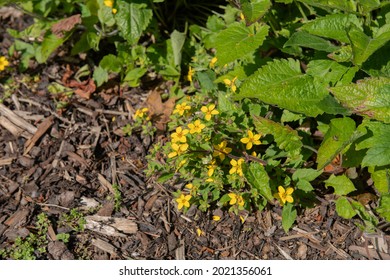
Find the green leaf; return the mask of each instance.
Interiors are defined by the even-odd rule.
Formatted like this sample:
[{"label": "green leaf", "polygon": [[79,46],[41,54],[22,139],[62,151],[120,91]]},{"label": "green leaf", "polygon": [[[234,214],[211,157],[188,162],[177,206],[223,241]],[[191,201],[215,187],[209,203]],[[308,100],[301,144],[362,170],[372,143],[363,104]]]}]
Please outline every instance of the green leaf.
[{"label": "green leaf", "polygon": [[376,231],[376,227],[379,221],[378,220],[375,216],[367,211],[364,205],[363,205],[359,202],[351,199],[350,202],[352,206],[361,219],[363,220],[365,224],[365,228],[364,230],[368,232],[374,232]]},{"label": "green leaf", "polygon": [[288,126],[284,126],[279,123],[273,121],[262,117],[253,116],[253,121],[257,131],[263,135],[268,134],[273,135],[274,139],[277,144],[279,148],[286,151],[290,157],[295,158],[299,157],[301,153],[302,142],[296,130],[293,129]]},{"label": "green leaf", "polygon": [[305,24],[300,29],[311,34],[340,41],[344,43],[350,43],[349,38],[347,33],[347,29],[352,23],[358,26],[362,25],[356,15],[352,14],[342,14],[337,14],[327,15],[324,17],[317,17],[316,19]]},{"label": "green leaf", "polygon": [[118,1],[118,11],[116,15],[116,21],[118,28],[121,32],[123,37],[127,40],[129,44],[133,44],[137,43],[143,32],[148,26],[153,16],[152,10],[146,8],[145,4],[128,3],[123,1]]},{"label": "green leaf", "polygon": [[311,181],[315,179],[320,175],[322,174],[322,171],[320,171],[313,169],[296,169],[294,173],[293,174],[292,179],[295,181],[300,180],[304,180]]},{"label": "green leaf", "polygon": [[367,36],[364,32],[354,25],[352,25],[348,32],[348,34],[352,48],[353,54],[353,60],[354,64],[360,66],[377,50],[386,44],[390,39],[390,24],[386,24],[377,30],[379,31],[374,34],[374,38]]},{"label": "green leaf", "polygon": [[291,59],[275,60],[262,67],[247,79],[243,84],[239,92],[234,98],[241,99],[246,97],[251,98],[257,98],[266,103],[276,105],[294,112],[302,113],[308,116],[316,116],[325,112],[334,113],[334,111],[345,110],[328,94],[325,83],[316,78],[302,73],[300,67],[300,62],[296,60]]},{"label": "green leaf", "polygon": [[317,169],[322,169],[327,165],[346,147],[358,138],[362,136],[364,132],[355,131],[356,127],[355,122],[350,118],[346,117],[344,118],[340,118],[332,119],[329,128],[326,133],[319,149],[318,148],[317,161],[318,164]]},{"label": "green leaf", "polygon": [[304,179],[300,179],[296,184],[297,189],[301,190],[305,192],[310,192],[314,190],[314,189],[310,182]]},{"label": "green leaf", "polygon": [[174,62],[176,66],[179,66],[181,64],[182,54],[182,50],[186,37],[185,33],[182,33],[176,30],[174,30],[171,34],[171,41],[173,52],[174,58]]},{"label": "green leaf", "polygon": [[215,72],[209,69],[205,70],[207,71],[203,71],[197,72],[197,78],[200,84],[202,89],[208,90],[212,90],[216,88],[216,84],[215,86],[214,81],[216,79],[216,75]]},{"label": "green leaf", "polygon": [[299,1],[307,4],[313,6],[325,9],[329,8],[333,9],[337,9],[342,11],[351,12],[356,12],[357,6],[356,8],[356,4],[354,0],[299,0]]},{"label": "green leaf", "polygon": [[47,34],[44,38],[42,42],[41,47],[37,48],[35,56],[38,63],[45,63],[51,54],[67,40],[70,36],[72,32],[68,32],[67,34],[60,38],[55,35],[51,33]]},{"label": "green leaf", "polygon": [[271,1],[269,0],[242,0],[241,3],[241,9],[247,23],[253,23],[259,20],[268,10],[271,6]]},{"label": "green leaf", "polygon": [[375,188],[378,192],[382,194],[386,194],[390,192],[390,169],[384,169],[382,170],[378,170],[370,171],[372,180],[373,180]]},{"label": "green leaf", "polygon": [[380,120],[386,123],[390,123],[390,78],[381,77],[377,78],[368,78],[359,81],[355,84],[352,84],[335,87],[329,89],[334,96],[341,102],[343,106],[349,109],[354,113],[368,117],[368,118]]},{"label": "green leaf", "polygon": [[368,122],[364,125],[373,133],[373,136],[363,141],[356,146],[356,149],[359,150],[368,148],[366,155],[363,159],[362,163],[362,167],[371,166],[384,166],[390,164],[390,147],[389,143],[390,135],[390,124],[385,124],[378,122]]},{"label": "green leaf", "polygon": [[122,69],[122,61],[117,57],[114,55],[110,54],[103,57],[99,64],[100,67],[108,71],[111,71],[115,73],[119,73]]},{"label": "green leaf", "polygon": [[258,22],[250,26],[246,26],[244,22],[235,22],[219,33],[216,38],[215,47],[217,51],[217,57],[218,59],[217,64],[222,66],[235,60],[243,57],[255,51],[263,42],[268,34],[269,27],[266,25],[260,25]]},{"label": "green leaf", "polygon": [[285,232],[287,233],[292,226],[296,219],[297,215],[297,211],[293,205],[289,203],[288,203],[283,206],[282,215],[282,226]]},{"label": "green leaf", "polygon": [[128,82],[128,85],[132,87],[136,87],[140,85],[140,78],[144,76],[144,75],[147,71],[147,68],[134,68],[126,73],[126,75],[124,79],[124,81]]},{"label": "green leaf", "polygon": [[350,179],[345,175],[336,176],[333,174],[325,181],[325,187],[329,187],[330,186],[334,188],[336,196],[337,195],[346,195],[356,190],[356,189]]},{"label": "green leaf", "polygon": [[358,67],[351,67],[345,66],[340,64],[335,61],[329,60],[313,60],[308,63],[308,67],[306,71],[307,74],[314,77],[320,77],[327,83],[333,86],[337,84],[338,85],[350,84],[354,77],[356,72],[359,70]]},{"label": "green leaf", "polygon": [[376,212],[379,213],[380,216],[384,218],[389,222],[390,222],[390,194],[387,194],[380,197],[379,205],[376,209]]},{"label": "green leaf", "polygon": [[356,215],[356,212],[350,203],[347,198],[342,196],[337,199],[335,204],[336,206],[336,210],[337,214],[343,218],[348,219],[350,219]]},{"label": "green leaf", "polygon": [[273,201],[273,197],[269,183],[269,178],[267,173],[262,165],[256,162],[251,162],[248,168],[244,169],[244,173],[247,180],[250,185],[259,192],[260,195],[269,201]]},{"label": "green leaf", "polygon": [[310,34],[306,32],[301,31],[293,34],[289,39],[284,45],[283,47],[302,47],[309,48],[321,51],[329,52],[333,52],[339,49],[339,47],[337,47],[330,43],[329,41],[314,35]]},{"label": "green leaf", "polygon": [[93,79],[95,80],[98,87],[102,85],[104,83],[108,81],[108,72],[104,69],[100,67],[96,67],[93,73]]}]

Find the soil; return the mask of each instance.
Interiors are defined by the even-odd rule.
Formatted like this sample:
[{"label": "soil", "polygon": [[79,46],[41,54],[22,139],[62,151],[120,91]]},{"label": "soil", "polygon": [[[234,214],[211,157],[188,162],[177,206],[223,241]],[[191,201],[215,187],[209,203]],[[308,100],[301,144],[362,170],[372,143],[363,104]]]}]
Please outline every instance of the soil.
[{"label": "soil", "polygon": [[[178,211],[171,193],[182,186],[157,183],[157,176],[145,177],[145,171],[147,163],[146,156],[154,143],[168,141],[164,132],[154,137],[142,136],[139,132],[126,137],[121,128],[131,122],[135,109],[142,107],[150,92],[168,86],[157,81],[145,81],[140,88],[122,87],[115,76],[105,85],[92,91],[89,98],[84,98],[80,95],[53,97],[48,91],[47,86],[53,82],[63,83],[74,79],[74,75],[81,66],[88,63],[89,57],[69,57],[69,50],[65,44],[43,65],[31,64],[29,69],[23,73],[16,71],[20,58],[16,56],[10,59],[12,64],[11,70],[0,72],[0,78],[3,83],[11,75],[16,83],[13,93],[0,106],[0,249],[11,248],[18,237],[26,238],[30,233],[37,234],[36,224],[40,213],[45,213],[49,218],[47,239],[48,243],[46,252],[36,252],[39,259],[188,259],[192,260],[215,259],[322,259],[390,259],[389,251],[390,241],[388,224],[373,234],[364,233],[355,225],[362,222],[357,219],[346,220],[336,215],[333,195],[322,195],[315,207],[302,210],[293,228],[286,234],[281,227],[281,206],[271,206],[260,212],[241,214],[242,218],[227,212],[201,212],[193,207],[184,215]],[[13,39],[6,33],[7,28],[21,29],[31,23],[31,19],[14,11],[7,15],[2,9],[0,31],[0,55],[7,55]],[[86,221],[85,230],[77,230],[77,218],[65,222],[64,214],[69,216],[73,208],[82,213]],[[116,185],[120,185],[121,198],[119,206],[115,204]],[[59,233],[69,233],[69,241],[65,242],[56,238]],[[59,98],[70,104],[64,109],[57,109]],[[75,88],[85,93],[90,89],[74,84]],[[211,218],[218,213],[222,218],[216,222]],[[4,95],[4,87],[0,86],[0,96]]]}]

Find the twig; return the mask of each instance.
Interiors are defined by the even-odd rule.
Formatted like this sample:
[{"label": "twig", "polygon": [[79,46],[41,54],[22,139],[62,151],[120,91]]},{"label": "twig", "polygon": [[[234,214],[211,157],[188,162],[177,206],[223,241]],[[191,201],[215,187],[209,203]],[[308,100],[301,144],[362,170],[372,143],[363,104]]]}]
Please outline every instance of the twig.
[{"label": "twig", "polygon": [[60,116],[55,112],[53,111],[49,108],[44,105],[41,104],[35,101],[28,99],[23,98],[19,98],[19,101],[26,103],[28,103],[31,105],[33,105],[45,111],[49,112],[57,118],[63,122],[69,124],[73,124],[73,122],[66,119]]}]

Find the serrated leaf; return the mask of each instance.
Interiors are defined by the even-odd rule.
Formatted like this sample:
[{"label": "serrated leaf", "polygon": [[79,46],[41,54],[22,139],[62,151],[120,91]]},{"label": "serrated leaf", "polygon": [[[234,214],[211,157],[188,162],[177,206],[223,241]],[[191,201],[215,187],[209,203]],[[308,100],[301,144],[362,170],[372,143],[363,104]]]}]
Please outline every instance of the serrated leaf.
[{"label": "serrated leaf", "polygon": [[301,31],[299,32],[295,32],[284,45],[283,47],[302,47],[309,48],[321,51],[329,52],[333,52],[339,49],[339,47],[335,46],[329,42],[329,41],[317,36],[310,34],[306,32]]},{"label": "serrated leaf", "polygon": [[361,24],[359,20],[356,15],[352,14],[336,14],[328,15],[324,17],[319,17],[314,20],[307,23],[302,26],[301,30],[305,31],[311,34],[340,41],[344,43],[350,43],[349,38],[347,34],[347,29],[352,23],[359,27]]},{"label": "serrated leaf", "polygon": [[352,84],[335,87],[329,89],[332,94],[341,102],[343,106],[349,109],[354,113],[368,117],[368,118],[380,120],[386,123],[390,123],[390,78],[380,77],[378,78],[367,78],[363,80],[359,80],[356,84]]},{"label": "serrated leaf", "polygon": [[266,25],[261,25],[257,23],[247,26],[242,22],[235,22],[227,27],[225,30],[223,30],[217,35],[215,43],[215,47],[217,51],[217,57],[218,59],[217,64],[222,66],[235,60],[243,57],[256,50],[263,42],[268,34],[269,27]]},{"label": "serrated leaf", "polygon": [[335,191],[333,192],[337,195],[346,195],[352,192],[356,189],[350,179],[345,175],[336,176],[333,174],[325,181],[325,187],[329,187],[329,186],[333,187]]},{"label": "serrated leaf", "polygon": [[104,69],[108,71],[113,71],[111,72],[119,73],[122,69],[122,62],[119,58],[112,54],[107,54],[109,55],[104,56],[99,63],[99,66]]},{"label": "serrated leaf", "polygon": [[362,163],[362,167],[371,166],[384,166],[390,164],[390,147],[389,143],[390,135],[390,124],[385,124],[378,122],[370,122],[366,123],[366,127],[373,132],[373,136],[363,141],[356,146],[356,149],[359,150],[368,148],[366,155],[363,159]]},{"label": "serrated leaf", "polygon": [[173,52],[174,58],[174,62],[176,66],[179,66],[181,64],[182,54],[182,50],[186,37],[185,33],[182,33],[176,30],[174,30],[171,34],[171,41]]},{"label": "serrated leaf", "polygon": [[325,112],[333,113],[336,111],[344,110],[333,97],[328,94],[326,89],[326,85],[318,79],[308,75],[304,75],[301,71],[299,61],[291,59],[283,60],[275,60],[262,67],[247,79],[242,85],[240,91],[235,97],[236,99],[249,98],[257,98],[266,103],[276,105],[294,112],[302,113],[308,116],[316,116]]},{"label": "serrated leaf", "polygon": [[311,181],[315,179],[320,175],[322,174],[322,171],[320,171],[313,169],[296,169],[294,173],[293,174],[292,179],[295,181],[300,180],[304,180]]},{"label": "serrated leaf", "polygon": [[351,0],[299,0],[299,1],[307,4],[313,6],[321,8],[325,8],[337,9],[342,11],[351,12],[356,12],[357,7],[355,1]]},{"label": "serrated leaf", "polygon": [[339,197],[336,201],[335,206],[336,204],[336,210],[337,214],[343,218],[347,219],[351,219],[353,217],[357,214],[356,212],[346,197]]},{"label": "serrated leaf", "polygon": [[390,194],[386,194],[386,195],[381,196],[380,200],[379,205],[376,209],[376,212],[379,213],[380,216],[384,218],[389,222],[390,222]]},{"label": "serrated leaf", "polygon": [[253,23],[259,20],[268,10],[271,6],[271,1],[269,0],[242,0],[241,3],[241,9],[247,23]]},{"label": "serrated leaf", "polygon": [[269,184],[269,178],[267,173],[262,165],[256,162],[251,162],[248,168],[244,169],[244,174],[249,184],[258,191],[260,195],[269,201],[273,200],[273,196]]},{"label": "serrated leaf", "polygon": [[115,17],[118,28],[122,34],[123,37],[127,40],[129,44],[133,44],[137,43],[143,32],[148,26],[153,16],[152,10],[146,8],[145,4],[128,3],[123,1],[118,1],[118,12]]},{"label": "serrated leaf", "polygon": [[361,30],[354,25],[352,25],[348,32],[348,34],[352,48],[353,54],[353,60],[354,64],[360,66],[377,50],[386,44],[390,39],[390,24],[386,24],[377,30],[373,38],[368,36]]},{"label": "serrated leaf", "polygon": [[374,183],[374,186],[377,191],[382,194],[386,194],[390,192],[390,169],[386,169],[382,170],[376,170],[369,173],[371,173],[371,177]]},{"label": "serrated leaf", "polygon": [[337,84],[338,85],[350,84],[354,77],[356,72],[359,70],[358,67],[351,67],[345,66],[340,64],[335,61],[329,60],[313,60],[308,63],[308,67],[306,73],[314,77],[321,77],[327,83],[333,86]]},{"label": "serrated leaf", "polygon": [[98,87],[100,86],[104,83],[108,81],[108,72],[102,68],[101,67],[97,67],[93,72],[93,78],[96,82],[96,84]]},{"label": "serrated leaf", "polygon": [[285,232],[287,233],[292,226],[296,219],[297,215],[297,211],[293,205],[289,203],[283,206],[282,215],[282,226]]},{"label": "serrated leaf", "polygon": [[317,169],[322,169],[327,165],[348,145],[358,138],[364,134],[362,132],[356,131],[356,127],[355,122],[350,118],[346,117],[342,118],[332,119],[329,128],[326,133],[319,149],[318,148],[317,161],[318,165]]},{"label": "serrated leaf", "polygon": [[297,131],[293,129],[288,126],[284,126],[279,123],[273,121],[262,117],[253,116],[253,121],[257,131],[263,135],[268,134],[273,135],[275,141],[280,149],[284,150],[288,153],[290,157],[295,158],[300,156],[301,149],[302,145],[301,139],[298,135]]}]

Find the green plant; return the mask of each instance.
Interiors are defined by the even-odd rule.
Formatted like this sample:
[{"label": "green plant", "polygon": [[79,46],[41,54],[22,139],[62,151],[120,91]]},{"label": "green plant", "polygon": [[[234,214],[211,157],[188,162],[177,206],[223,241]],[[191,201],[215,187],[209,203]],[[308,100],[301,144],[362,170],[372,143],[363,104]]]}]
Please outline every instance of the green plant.
[{"label": "green plant", "polygon": [[34,229],[34,233],[30,233],[26,238],[17,237],[12,247],[2,250],[0,254],[3,258],[8,258],[18,260],[32,260],[38,258],[47,251],[47,247],[48,241],[47,237],[47,233],[50,222],[46,214],[41,212],[37,217],[36,225]]},{"label": "green plant", "polygon": [[70,227],[73,231],[77,232],[81,232],[84,231],[84,227],[86,223],[86,221],[83,214],[76,209],[74,208],[70,210],[69,214],[65,213],[60,216],[59,221],[59,225],[62,226],[66,226]]},{"label": "green plant", "polygon": [[119,211],[122,203],[123,197],[122,199],[122,194],[120,190],[120,186],[117,184],[113,184],[112,187],[114,191],[114,209],[117,211]]},{"label": "green plant", "polygon": [[[283,207],[282,224],[286,231],[291,227],[297,215],[297,207],[310,207],[315,201],[315,190],[321,187],[332,187],[336,196],[336,210],[341,217],[348,218],[358,215],[364,222],[361,229],[373,231],[379,219],[362,204],[348,195],[375,191],[380,201],[376,214],[388,220],[388,211],[390,152],[387,142],[390,119],[390,79],[387,61],[379,58],[387,55],[390,38],[387,3],[356,1],[298,1],[276,1],[283,4],[260,1],[237,1],[236,20],[229,22],[222,16],[209,17],[208,29],[189,28],[203,40],[204,47],[215,46],[215,58],[201,51],[189,68],[188,80],[200,82],[200,92],[178,104],[170,126],[172,134],[164,149],[171,167],[168,171],[164,164],[153,162],[153,169],[161,168],[163,180],[178,177],[187,188],[175,192],[178,208],[186,211],[193,203],[203,210],[218,207],[227,207],[231,211],[262,209],[269,203],[275,204],[275,196]],[[351,168],[358,168],[360,173],[370,173],[375,185],[368,186],[344,172]],[[291,14],[285,14],[285,5],[289,5],[295,16],[302,20],[292,22]],[[323,133],[323,139],[319,141],[314,138],[315,133]],[[339,157],[344,159],[338,167],[336,162]],[[317,165],[315,169],[308,167],[310,162]]]},{"label": "green plant", "polygon": [[[239,214],[245,209],[249,211],[261,210],[271,204],[282,206],[282,225],[286,232],[292,227],[300,208],[311,207],[316,203],[315,197],[322,192],[334,193],[337,213],[344,218],[361,217],[363,230],[373,231],[381,218],[390,221],[390,152],[388,142],[390,135],[390,64],[388,59],[390,47],[390,6],[388,1],[330,0],[235,0],[222,7],[204,8],[192,1],[108,1],[98,0],[76,1],[31,1],[22,1],[21,6],[30,14],[35,15],[35,23],[22,31],[8,30],[15,40],[9,57],[20,56],[20,70],[27,70],[31,58],[40,63],[48,63],[60,46],[67,42],[72,46],[71,55],[87,53],[94,62],[93,67],[81,66],[79,81],[92,77],[97,87],[113,79],[133,87],[155,79],[171,80],[167,93],[178,101],[168,124],[170,136],[169,141],[160,140],[150,151],[147,175],[159,174],[159,181],[178,180],[185,187],[175,190],[174,194],[179,210],[186,212],[192,204],[204,211],[216,208],[224,208]],[[146,107],[136,110],[133,121],[122,129],[125,135],[136,133],[153,136],[156,114]],[[191,7],[195,17],[185,16],[179,20],[184,29],[178,30],[178,23],[172,18],[164,18],[165,9],[172,9],[175,16],[182,7]],[[64,96],[67,86],[51,84],[52,94],[59,93],[58,101],[67,102],[72,96]],[[369,209],[355,197],[369,192],[378,199]],[[82,218],[63,218],[71,223]],[[120,200],[119,190],[115,199]]]}]

